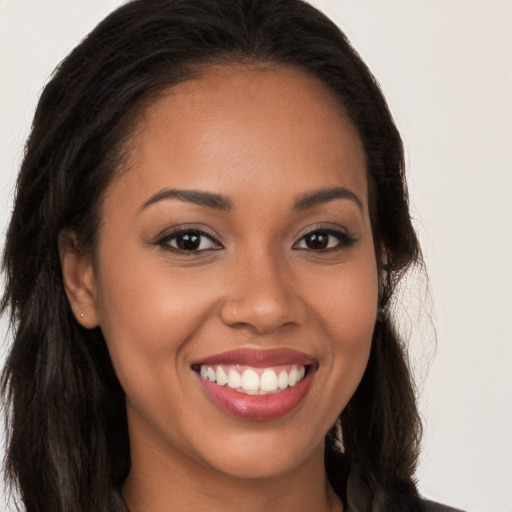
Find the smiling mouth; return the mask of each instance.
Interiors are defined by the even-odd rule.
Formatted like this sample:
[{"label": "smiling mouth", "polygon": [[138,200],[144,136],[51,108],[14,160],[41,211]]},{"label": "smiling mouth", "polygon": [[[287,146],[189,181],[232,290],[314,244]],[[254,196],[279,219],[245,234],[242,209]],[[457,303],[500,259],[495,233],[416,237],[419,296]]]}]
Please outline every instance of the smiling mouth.
[{"label": "smiling mouth", "polygon": [[236,364],[237,365],[193,365],[193,370],[197,372],[202,378],[221,386],[227,387],[241,393],[252,395],[263,395],[282,392],[284,390],[295,386],[302,381],[308,372],[310,367],[309,365],[280,365],[266,368],[254,367]]},{"label": "smiling mouth", "polygon": [[304,353],[289,349],[258,350],[243,348],[215,355],[193,363],[190,368],[197,374],[199,383],[209,398],[222,410],[232,416],[248,420],[271,420],[279,418],[289,413],[299,406],[306,396],[311,386],[319,364],[315,358]]}]

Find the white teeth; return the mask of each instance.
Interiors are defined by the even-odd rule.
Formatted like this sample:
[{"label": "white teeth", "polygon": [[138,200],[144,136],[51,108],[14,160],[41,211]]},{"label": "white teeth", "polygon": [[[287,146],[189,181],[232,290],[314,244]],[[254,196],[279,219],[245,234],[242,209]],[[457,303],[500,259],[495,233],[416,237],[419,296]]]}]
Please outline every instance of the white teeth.
[{"label": "white teeth", "polygon": [[209,381],[215,382],[216,378],[216,374],[212,367],[208,367],[207,372],[207,377]]},{"label": "white teeth", "polygon": [[288,388],[288,373],[284,370],[282,370],[279,374],[277,378],[278,382],[278,386],[281,390],[286,388],[287,386]]},{"label": "white teeth", "polygon": [[254,370],[248,369],[243,372],[242,377],[242,388],[246,391],[258,391],[260,384],[260,379],[258,374]]},{"label": "white teeth", "polygon": [[304,378],[306,370],[304,366],[290,366],[289,371],[282,369],[278,373],[272,368],[263,369],[257,368],[246,368],[243,372],[235,370],[232,365],[211,367],[211,366],[202,365],[199,370],[201,377],[210,381],[215,382],[221,386],[227,386],[232,389],[249,394],[262,394],[275,392],[294,386]]},{"label": "white teeth", "polygon": [[299,377],[299,373],[297,369],[295,368],[293,368],[290,372],[288,378],[288,385],[290,386],[294,386],[297,382]]},{"label": "white teeth", "polygon": [[275,391],[278,387],[278,379],[275,371],[271,370],[265,370],[260,378],[260,391]]},{"label": "white teeth", "polygon": [[228,382],[228,377],[227,375],[221,367],[217,367],[216,374],[216,383],[222,386],[226,385]]},{"label": "white teeth", "polygon": [[233,389],[240,388],[242,384],[242,380],[241,376],[238,372],[234,370],[230,370],[228,374],[228,383],[227,381],[228,387],[229,387]]}]

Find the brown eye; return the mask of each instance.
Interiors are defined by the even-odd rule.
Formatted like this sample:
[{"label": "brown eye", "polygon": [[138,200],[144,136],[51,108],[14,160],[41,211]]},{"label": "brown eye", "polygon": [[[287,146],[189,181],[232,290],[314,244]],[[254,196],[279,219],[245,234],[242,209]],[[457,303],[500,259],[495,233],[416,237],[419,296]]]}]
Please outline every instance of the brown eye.
[{"label": "brown eye", "polygon": [[319,250],[328,248],[330,240],[329,239],[331,235],[325,232],[319,232],[310,233],[304,237],[304,241],[306,246],[310,249]]},{"label": "brown eye", "polygon": [[344,231],[332,229],[317,229],[306,234],[294,245],[294,249],[318,251],[326,251],[347,248],[357,241]]},{"label": "brown eye", "polygon": [[201,235],[193,233],[189,234],[183,234],[176,236],[174,240],[177,248],[182,250],[189,251],[194,251],[199,249],[201,245]]},{"label": "brown eye", "polygon": [[202,231],[194,230],[184,230],[170,234],[157,243],[162,246],[178,252],[200,252],[209,250],[219,249],[223,247],[211,237]]}]

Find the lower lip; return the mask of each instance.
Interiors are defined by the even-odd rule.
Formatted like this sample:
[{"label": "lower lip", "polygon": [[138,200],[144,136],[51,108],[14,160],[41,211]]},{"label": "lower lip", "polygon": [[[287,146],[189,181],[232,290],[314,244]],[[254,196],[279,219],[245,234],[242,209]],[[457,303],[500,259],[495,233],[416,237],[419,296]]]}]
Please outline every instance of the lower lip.
[{"label": "lower lip", "polygon": [[221,386],[198,375],[199,381],[203,388],[216,405],[229,414],[239,418],[254,420],[269,420],[279,418],[287,414],[297,407],[302,401],[307,393],[311,385],[314,373],[311,367],[309,372],[299,383],[294,386],[278,392],[264,395],[250,395],[237,391],[225,386]]}]

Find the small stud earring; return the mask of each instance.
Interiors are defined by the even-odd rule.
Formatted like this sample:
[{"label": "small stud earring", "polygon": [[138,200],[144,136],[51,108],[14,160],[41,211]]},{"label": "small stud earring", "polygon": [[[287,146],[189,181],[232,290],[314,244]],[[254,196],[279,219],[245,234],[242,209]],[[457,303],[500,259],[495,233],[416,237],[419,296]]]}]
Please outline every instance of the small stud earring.
[{"label": "small stud earring", "polygon": [[81,312],[80,315],[81,318],[84,318],[85,317],[85,313],[83,312]]}]

